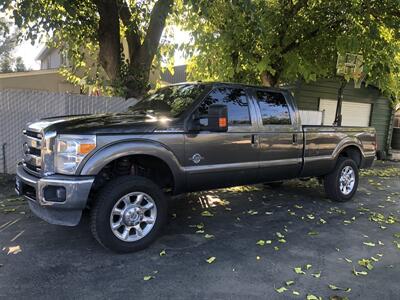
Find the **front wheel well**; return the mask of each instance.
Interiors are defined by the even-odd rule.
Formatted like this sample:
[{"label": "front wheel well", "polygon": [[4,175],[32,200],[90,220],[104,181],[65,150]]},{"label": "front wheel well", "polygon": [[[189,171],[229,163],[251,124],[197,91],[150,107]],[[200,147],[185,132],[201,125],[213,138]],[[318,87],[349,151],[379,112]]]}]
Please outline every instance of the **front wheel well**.
[{"label": "front wheel well", "polygon": [[100,172],[96,176],[92,187],[91,196],[95,195],[107,182],[117,177],[130,175],[141,176],[149,179],[159,186],[164,192],[169,193],[173,192],[174,188],[174,179],[173,174],[167,163],[166,163],[161,159],[154,156],[137,154],[139,155],[130,155],[118,158],[105,165]]},{"label": "front wheel well", "polygon": [[360,150],[357,146],[349,146],[345,148],[339,153],[339,157],[343,157],[350,158],[355,162],[359,169],[361,166],[362,158],[362,154]]}]

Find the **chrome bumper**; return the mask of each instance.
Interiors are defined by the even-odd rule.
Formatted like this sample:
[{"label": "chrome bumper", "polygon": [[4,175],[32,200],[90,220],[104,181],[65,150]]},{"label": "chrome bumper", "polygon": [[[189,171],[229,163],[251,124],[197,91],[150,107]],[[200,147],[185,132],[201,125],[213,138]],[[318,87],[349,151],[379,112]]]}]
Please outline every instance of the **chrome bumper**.
[{"label": "chrome bumper", "polygon": [[[22,196],[29,200],[28,202],[31,210],[35,215],[52,224],[71,226],[75,226],[79,223],[83,209],[86,207],[87,200],[95,177],[79,176],[73,177],[69,176],[55,175],[39,178],[32,175],[26,172],[21,164],[17,165],[16,185],[16,189],[17,194]],[[45,198],[45,188],[50,186],[62,188],[65,193],[65,200],[61,202],[59,201],[52,201]]]}]

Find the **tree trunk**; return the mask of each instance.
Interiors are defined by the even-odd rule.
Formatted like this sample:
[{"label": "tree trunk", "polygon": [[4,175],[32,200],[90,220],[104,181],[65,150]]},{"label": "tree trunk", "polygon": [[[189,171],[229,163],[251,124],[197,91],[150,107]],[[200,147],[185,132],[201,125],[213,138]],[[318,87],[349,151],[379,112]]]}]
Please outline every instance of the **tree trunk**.
[{"label": "tree trunk", "polygon": [[266,71],[261,74],[261,79],[262,85],[269,87],[274,87],[276,86],[278,82],[278,78],[275,73],[273,76],[270,72]]},{"label": "tree trunk", "polygon": [[99,48],[99,61],[106,73],[112,83],[118,80],[119,76],[121,59],[120,52],[120,34],[119,17],[117,4],[115,0],[96,0],[95,2],[100,16],[98,32]]}]

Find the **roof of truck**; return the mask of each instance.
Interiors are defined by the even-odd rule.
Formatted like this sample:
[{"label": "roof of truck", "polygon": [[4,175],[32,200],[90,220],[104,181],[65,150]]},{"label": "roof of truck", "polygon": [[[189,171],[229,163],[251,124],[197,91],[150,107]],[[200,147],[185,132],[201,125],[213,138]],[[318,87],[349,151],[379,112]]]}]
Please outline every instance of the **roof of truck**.
[{"label": "roof of truck", "polygon": [[213,81],[205,81],[207,82],[199,81],[195,81],[193,82],[183,82],[167,85],[170,86],[185,85],[189,84],[198,85],[214,86],[219,85],[226,85],[239,87],[246,88],[244,87],[251,88],[264,89],[280,91],[285,91],[288,89],[273,87],[262,86],[256,85],[246,84],[229,82]]}]

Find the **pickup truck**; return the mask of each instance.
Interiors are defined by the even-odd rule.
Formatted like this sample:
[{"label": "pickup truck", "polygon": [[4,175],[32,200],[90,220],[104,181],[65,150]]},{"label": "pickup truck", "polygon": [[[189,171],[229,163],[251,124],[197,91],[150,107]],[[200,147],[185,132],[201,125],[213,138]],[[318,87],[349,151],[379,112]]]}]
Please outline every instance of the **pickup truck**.
[{"label": "pickup truck", "polygon": [[291,93],[285,90],[229,83],[205,83],[200,82],[173,85],[162,88],[147,96],[123,113],[48,118],[27,125],[24,131],[24,157],[17,167],[16,191],[27,199],[32,212],[49,223],[70,226],[78,225],[84,208],[90,208],[92,234],[103,246],[117,252],[132,252],[145,248],[156,239],[167,220],[168,197],[184,193],[238,185],[262,183],[277,185],[286,179],[316,177],[323,180],[327,196],[335,201],[346,201],[352,198],[357,190],[359,168],[369,168],[373,163],[376,151],[376,136],[374,128],[321,126],[302,126],[297,108]]}]

